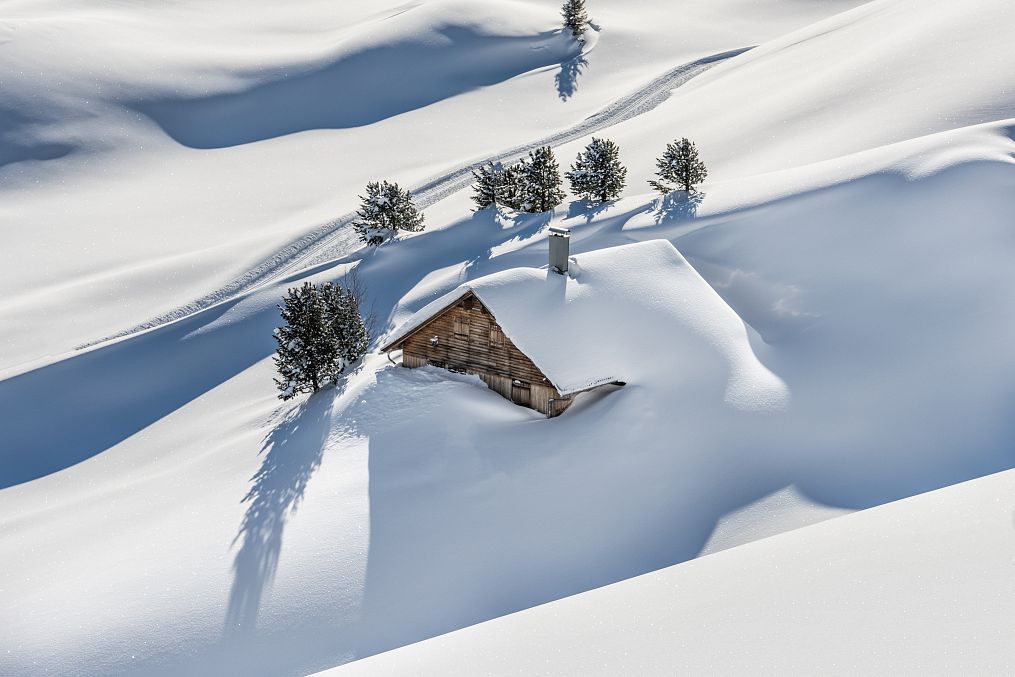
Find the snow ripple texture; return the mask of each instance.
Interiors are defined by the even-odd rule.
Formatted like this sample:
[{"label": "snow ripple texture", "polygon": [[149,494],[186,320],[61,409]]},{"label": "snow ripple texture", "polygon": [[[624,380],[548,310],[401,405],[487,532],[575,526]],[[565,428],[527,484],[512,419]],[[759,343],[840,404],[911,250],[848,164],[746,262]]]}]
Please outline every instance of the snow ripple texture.
[{"label": "snow ripple texture", "polygon": [[[672,91],[717,64],[746,52],[753,47],[744,47],[711,55],[673,68],[636,91],[621,98],[576,125],[537,140],[505,150],[492,157],[487,157],[459,166],[432,178],[411,190],[416,206],[422,210],[472,185],[472,171],[487,162],[498,161],[507,164],[518,161],[530,151],[543,146],[557,147],[651,111],[671,96]],[[327,222],[310,232],[286,245],[266,260],[222,287],[180,307],[116,334],[78,346],[78,350],[145,331],[189,316],[220,303],[273,282],[286,275],[352,254],[363,246],[350,226],[357,214],[349,213]]]}]

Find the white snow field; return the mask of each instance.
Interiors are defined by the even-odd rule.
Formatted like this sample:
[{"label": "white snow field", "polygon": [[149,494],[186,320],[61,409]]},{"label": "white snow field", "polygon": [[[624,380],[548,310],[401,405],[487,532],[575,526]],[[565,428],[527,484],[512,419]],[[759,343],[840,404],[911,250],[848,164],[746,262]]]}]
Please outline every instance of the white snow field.
[{"label": "white snow field", "polygon": [[1008,471],[764,540],[512,615],[322,673],[321,677],[351,677],[355,675],[548,675],[805,674],[1004,675],[1015,670],[1008,619],[1015,613],[1015,591],[1010,580],[1015,547],[1012,531],[1015,512],[1015,472]]},{"label": "white snow field", "polygon": [[[21,1],[0,8],[0,149],[0,597],[0,675],[305,675],[678,564],[675,568],[362,664],[362,670],[439,673],[450,655],[475,656],[475,672],[523,672],[560,648],[556,672],[583,672],[590,642],[611,653],[645,621],[644,642],[602,669],[664,671],[671,665],[749,673],[880,671],[1008,672],[1015,650],[997,637],[1010,610],[1000,579],[1011,520],[1008,473],[772,538],[779,532],[1015,468],[1015,227],[1015,6],[1007,0],[845,2],[604,0],[590,4],[597,27],[578,68],[578,45],[556,34],[558,2],[214,2],[132,4]],[[429,302],[485,276],[513,279],[546,265],[549,224],[571,228],[575,257],[608,262],[621,251],[678,251],[609,273],[627,289],[588,287],[618,312],[617,328],[591,348],[574,335],[551,338],[630,368],[626,386],[584,394],[561,418],[549,420],[500,398],[475,379],[428,368],[406,371],[374,352],[335,389],[281,404],[272,383],[276,303],[291,285],[356,275],[368,290],[379,342]],[[474,162],[570,130],[685,63],[754,45],[594,133],[617,140],[630,174],[624,198],[603,207],[568,201],[551,214],[472,213],[467,191],[441,193],[426,209],[427,230],[366,253],[338,239],[289,267],[290,246],[354,209],[366,180],[389,178],[414,187]],[[655,198],[644,183],[665,143],[685,135],[697,142],[711,175],[694,198]],[[80,350],[76,346],[123,332],[200,299],[195,313]],[[206,299],[282,251],[283,266],[210,302]],[[513,638],[537,635],[558,612],[566,621],[513,660]],[[630,601],[632,630],[589,629]],[[587,139],[561,138],[557,154],[565,168]],[[677,270],[680,292],[658,292]],[[888,657],[889,638],[913,643]]]}]

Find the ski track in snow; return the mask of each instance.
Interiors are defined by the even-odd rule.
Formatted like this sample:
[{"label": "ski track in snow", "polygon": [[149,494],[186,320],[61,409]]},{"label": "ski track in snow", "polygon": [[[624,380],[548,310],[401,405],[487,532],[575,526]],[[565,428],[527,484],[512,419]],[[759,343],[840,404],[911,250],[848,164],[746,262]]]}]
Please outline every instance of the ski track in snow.
[{"label": "ski track in snow", "polygon": [[[514,163],[532,150],[544,146],[557,147],[651,111],[669,98],[674,90],[713,66],[748,51],[754,47],[744,47],[707,56],[673,68],[636,91],[617,100],[576,125],[539,139],[457,167],[430,179],[410,191],[416,205],[421,211],[470,186],[473,181],[472,171],[488,162]],[[350,226],[357,214],[350,213],[329,221],[286,245],[266,260],[222,287],[191,302],[119,333],[77,346],[78,350],[145,331],[186,317],[304,269],[352,254],[363,246]]]}]

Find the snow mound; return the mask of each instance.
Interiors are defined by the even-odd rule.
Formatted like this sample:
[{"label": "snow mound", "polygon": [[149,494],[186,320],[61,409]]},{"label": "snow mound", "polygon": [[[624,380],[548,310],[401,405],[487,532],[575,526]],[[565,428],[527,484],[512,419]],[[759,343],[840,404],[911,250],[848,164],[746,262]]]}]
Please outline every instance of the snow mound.
[{"label": "snow mound", "polygon": [[[728,400],[747,407],[782,407],[788,394],[780,380],[759,363],[749,345],[748,330],[736,314],[667,240],[652,240],[574,255],[568,276],[537,268],[516,268],[472,280],[419,310],[384,343],[393,345],[469,292],[474,293],[495,317],[507,336],[541,369],[562,394],[569,394],[614,381],[641,383],[659,378],[658,359],[646,357],[657,352],[670,353],[674,362],[697,360],[696,353],[715,351],[728,363],[731,380],[727,388]],[[664,376],[680,380],[680,367]]]}]

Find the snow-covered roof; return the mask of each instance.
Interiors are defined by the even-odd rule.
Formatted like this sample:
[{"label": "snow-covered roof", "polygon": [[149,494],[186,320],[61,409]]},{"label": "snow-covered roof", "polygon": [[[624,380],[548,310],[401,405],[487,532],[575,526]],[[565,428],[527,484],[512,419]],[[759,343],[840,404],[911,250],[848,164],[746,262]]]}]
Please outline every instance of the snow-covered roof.
[{"label": "snow-covered roof", "polygon": [[647,331],[657,320],[653,318],[652,304],[664,304],[687,293],[687,287],[707,286],[668,240],[654,240],[609,248],[572,256],[569,274],[563,275],[541,268],[515,268],[472,280],[421,308],[386,340],[381,350],[390,350],[427,322],[471,292],[486,306],[510,340],[539,368],[562,394],[574,393],[611,382],[630,380],[629,369],[632,333]]}]

